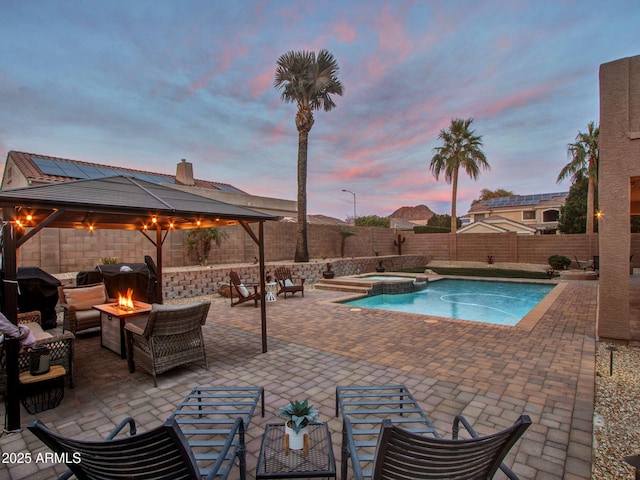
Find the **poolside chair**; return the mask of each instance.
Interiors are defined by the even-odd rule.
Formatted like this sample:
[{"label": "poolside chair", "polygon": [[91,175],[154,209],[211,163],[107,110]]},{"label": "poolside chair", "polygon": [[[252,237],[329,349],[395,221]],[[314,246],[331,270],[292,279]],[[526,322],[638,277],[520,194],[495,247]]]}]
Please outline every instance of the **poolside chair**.
[{"label": "poolside chair", "polygon": [[305,279],[301,277],[298,281],[298,285],[294,283],[291,273],[289,269],[285,267],[277,267],[275,271],[276,280],[278,285],[278,289],[277,296],[284,292],[284,297],[286,300],[287,293],[294,294],[297,292],[301,292],[302,297],[304,297],[304,283]]},{"label": "poolside chair", "polygon": [[[412,395],[404,385],[385,386],[338,387],[336,393],[336,416],[340,410],[343,418],[341,479],[346,480],[349,460],[351,458],[354,479],[388,480],[393,479],[409,480],[425,478],[451,479],[491,479],[499,468],[510,479],[517,480],[515,473],[502,462],[512,447],[532,422],[527,415],[523,415],[511,426],[500,432],[480,437],[463,416],[456,416],[453,423],[452,439],[441,438]],[[460,423],[472,438],[459,439]]]},{"label": "poolside chair", "polygon": [[[254,302],[254,307],[257,308],[260,297],[260,293],[258,290],[258,284],[251,283],[246,285],[242,283],[236,271],[230,271],[229,275],[230,277],[230,291],[231,307],[247,302],[252,301]],[[253,287],[253,294],[248,290],[247,286]],[[234,290],[238,298],[238,300],[234,302]]]},{"label": "poolside chair", "polygon": [[576,263],[578,267],[584,271],[588,269],[595,270],[594,262],[590,260],[579,260],[574,254],[574,258]]},{"label": "poolside chair", "polygon": [[152,309],[146,320],[132,321],[125,325],[126,345],[129,371],[133,373],[137,364],[153,376],[154,387],[157,387],[157,375],[180,365],[202,360],[208,369],[201,326],[205,324],[211,302],[200,302],[185,305],[163,305],[153,304]]},{"label": "poolside chair", "polygon": [[80,479],[132,478],[139,479],[206,479],[228,478],[237,459],[239,466],[239,479],[246,480],[246,463],[245,430],[249,425],[260,399],[262,398],[262,416],[264,416],[264,391],[262,387],[205,387],[194,389],[164,424],[147,432],[138,434],[134,418],[127,417],[103,440],[83,440],[67,438],[49,429],[37,419],[29,422],[28,429],[60,457],[70,469],[58,478],[66,479],[73,475]]}]

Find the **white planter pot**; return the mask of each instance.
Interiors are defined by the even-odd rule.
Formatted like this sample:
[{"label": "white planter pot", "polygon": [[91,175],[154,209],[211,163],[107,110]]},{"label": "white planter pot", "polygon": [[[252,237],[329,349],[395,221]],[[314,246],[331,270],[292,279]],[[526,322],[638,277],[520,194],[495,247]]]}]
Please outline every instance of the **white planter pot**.
[{"label": "white planter pot", "polygon": [[303,427],[297,434],[293,429],[289,427],[285,424],[285,432],[289,437],[289,448],[293,450],[302,450],[304,447],[304,437],[308,432],[308,427]]}]

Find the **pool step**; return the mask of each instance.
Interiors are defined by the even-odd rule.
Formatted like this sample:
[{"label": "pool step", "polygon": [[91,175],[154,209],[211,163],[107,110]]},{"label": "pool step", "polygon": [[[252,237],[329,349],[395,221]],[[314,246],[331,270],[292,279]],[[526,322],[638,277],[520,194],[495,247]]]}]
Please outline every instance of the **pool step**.
[{"label": "pool step", "polygon": [[334,279],[323,279],[317,282],[314,286],[315,289],[346,292],[366,295],[372,287],[371,282],[347,280],[347,279],[336,278]]}]

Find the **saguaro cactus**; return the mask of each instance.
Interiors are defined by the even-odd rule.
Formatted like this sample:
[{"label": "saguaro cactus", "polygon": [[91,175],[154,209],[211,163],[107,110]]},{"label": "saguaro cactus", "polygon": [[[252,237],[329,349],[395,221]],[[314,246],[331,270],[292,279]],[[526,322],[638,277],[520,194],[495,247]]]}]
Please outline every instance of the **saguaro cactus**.
[{"label": "saguaro cactus", "polygon": [[398,240],[394,240],[394,247],[395,245],[398,249],[398,255],[402,255],[402,245],[406,240],[406,238],[400,234],[398,234],[397,239]]}]

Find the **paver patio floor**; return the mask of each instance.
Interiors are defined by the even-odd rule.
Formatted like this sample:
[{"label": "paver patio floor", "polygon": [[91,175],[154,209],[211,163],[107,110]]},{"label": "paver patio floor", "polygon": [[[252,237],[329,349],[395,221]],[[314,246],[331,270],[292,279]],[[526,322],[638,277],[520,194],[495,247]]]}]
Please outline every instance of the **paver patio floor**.
[{"label": "paver patio floor", "polygon": [[[141,370],[129,374],[126,362],[113,352],[101,348],[99,335],[78,337],[74,389],[66,388],[61,406],[37,415],[47,425],[70,437],[101,438],[125,416],[134,416],[141,432],[162,423],[195,385],[256,385],[265,387],[266,418],[254,417],[247,435],[248,477],[253,479],[264,425],[274,420],[278,409],[292,398],[307,399],[322,412],[320,419],[329,422],[337,461],[340,457],[341,421],[334,417],[336,385],[406,383],[442,435],[449,435],[454,415],[465,414],[480,433],[489,433],[511,424],[521,413],[528,413],[534,422],[506,459],[522,479],[590,479],[591,463],[597,282],[569,282],[532,330],[408,314],[365,310],[354,312],[347,306],[330,302],[341,294],[310,289],[304,295],[267,304],[268,328],[268,353],[261,353],[260,312],[251,303],[232,308],[226,303],[213,303],[205,329],[209,370],[196,363],[160,375],[155,389],[150,375]],[[13,480],[54,478],[65,466],[48,464],[4,464],[0,464],[0,477]],[[19,433],[1,435],[0,446],[3,452],[38,452],[46,449],[27,429]],[[22,409],[22,425],[33,417]]]}]

